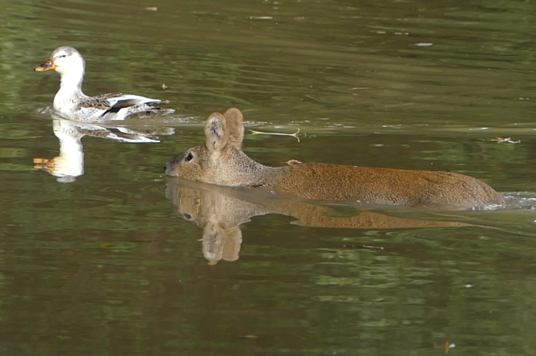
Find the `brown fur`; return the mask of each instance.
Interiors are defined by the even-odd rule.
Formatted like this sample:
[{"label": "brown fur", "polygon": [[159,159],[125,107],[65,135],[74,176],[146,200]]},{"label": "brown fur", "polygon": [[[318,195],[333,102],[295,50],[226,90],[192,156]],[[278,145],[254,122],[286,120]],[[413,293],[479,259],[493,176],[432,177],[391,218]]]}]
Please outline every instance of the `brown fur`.
[{"label": "brown fur", "polygon": [[167,163],[166,174],[200,182],[229,186],[247,186],[305,199],[341,201],[356,201],[366,204],[413,207],[430,207],[444,209],[471,209],[504,204],[503,198],[487,184],[475,178],[456,173],[437,171],[423,171],[364,167],[319,163],[295,163],[281,167],[267,167],[248,157],[241,149],[243,134],[243,117],[238,109],[232,108],[224,114],[214,113],[209,116],[205,128],[206,141],[204,145],[189,149],[185,155]]}]

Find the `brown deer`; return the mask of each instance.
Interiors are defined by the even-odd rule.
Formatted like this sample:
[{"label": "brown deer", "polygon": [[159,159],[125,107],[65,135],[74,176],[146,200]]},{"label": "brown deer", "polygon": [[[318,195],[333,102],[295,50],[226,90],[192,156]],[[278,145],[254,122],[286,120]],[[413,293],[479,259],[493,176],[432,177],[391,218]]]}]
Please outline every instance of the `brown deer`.
[{"label": "brown deer", "polygon": [[353,166],[324,163],[300,163],[296,161],[286,166],[271,167],[260,164],[245,154],[241,148],[244,134],[243,115],[238,109],[232,108],[223,113],[214,113],[209,116],[204,129],[206,138],[204,145],[191,148],[183,155],[166,163],[166,174],[190,180],[226,186],[249,187],[304,199],[338,201],[350,201],[366,204],[390,206],[431,208],[455,210],[472,209],[483,209],[505,205],[502,196],[487,184],[475,178],[457,173],[441,171],[410,170]]}]

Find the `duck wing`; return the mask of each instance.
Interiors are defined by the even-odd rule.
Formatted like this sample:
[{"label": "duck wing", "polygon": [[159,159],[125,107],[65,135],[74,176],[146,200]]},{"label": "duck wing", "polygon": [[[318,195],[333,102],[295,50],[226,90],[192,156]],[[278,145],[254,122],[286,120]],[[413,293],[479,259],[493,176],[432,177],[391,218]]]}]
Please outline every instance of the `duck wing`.
[{"label": "duck wing", "polygon": [[100,110],[102,111],[98,116],[102,118],[110,114],[116,114],[123,109],[127,109],[126,113],[132,108],[131,114],[139,111],[160,109],[161,100],[136,95],[114,94],[110,93],[92,97],[86,97],[80,103],[80,109],[87,109]]},{"label": "duck wing", "polygon": [[99,116],[103,117],[110,113],[117,113],[122,109],[131,107],[140,104],[140,101],[135,99],[121,99],[114,102],[116,103],[113,104]]},{"label": "duck wing", "polygon": [[116,101],[112,99],[122,98],[123,94],[119,93],[109,93],[101,95],[90,97],[86,97],[81,100],[79,104],[81,109],[87,108],[103,110],[107,110],[111,108]]}]

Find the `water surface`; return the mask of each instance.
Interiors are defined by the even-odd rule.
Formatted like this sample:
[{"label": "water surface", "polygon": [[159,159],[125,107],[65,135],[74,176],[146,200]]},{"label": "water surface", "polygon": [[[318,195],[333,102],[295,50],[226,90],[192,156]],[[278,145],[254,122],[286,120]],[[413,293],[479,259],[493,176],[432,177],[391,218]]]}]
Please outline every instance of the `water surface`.
[{"label": "water surface", "polygon": [[[2,211],[0,215],[0,352],[7,355],[114,354],[145,355],[269,354],[418,355],[444,354],[479,355],[533,355],[535,273],[536,145],[534,138],[534,3],[504,1],[440,2],[408,1],[366,2],[352,1],[157,1],[153,3],[25,0],[14,2],[0,1],[0,170]],[[249,129],[291,133],[300,128],[300,142],[291,137],[246,134],[245,151],[263,163],[277,165],[292,159],[401,168],[450,170],[480,177],[506,196],[508,208],[496,211],[436,212],[405,209],[386,210],[344,205],[296,205],[190,186],[178,203],[178,183],[163,176],[162,167],[168,159],[203,140],[201,125],[210,112],[224,110],[231,105],[244,110]],[[118,127],[79,131],[73,145],[84,152],[76,177],[68,180],[34,168],[33,158],[51,159],[59,155],[58,122],[36,112],[51,103],[59,78],[31,70],[59,45],[75,45],[87,59],[85,90],[89,94],[118,91],[168,99],[177,115],[149,122],[138,120],[116,124],[150,138],[159,137],[160,143],[130,143],[104,137],[106,132],[118,133]],[[326,227],[303,222],[318,209],[330,218]],[[384,225],[355,225],[358,214],[374,214]],[[498,143],[497,138],[511,137],[511,142]],[[347,218],[353,225],[340,225]]]}]

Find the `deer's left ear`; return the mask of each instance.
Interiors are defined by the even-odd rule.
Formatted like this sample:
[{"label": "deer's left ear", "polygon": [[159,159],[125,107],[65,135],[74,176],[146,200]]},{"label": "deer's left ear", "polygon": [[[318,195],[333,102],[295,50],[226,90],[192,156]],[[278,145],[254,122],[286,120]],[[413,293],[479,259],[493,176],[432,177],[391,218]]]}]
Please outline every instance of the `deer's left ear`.
[{"label": "deer's left ear", "polygon": [[226,132],[226,121],[224,116],[220,113],[212,113],[209,117],[205,125],[205,133],[206,139],[205,143],[206,147],[210,153],[219,152],[224,148],[228,141],[228,135]]}]

